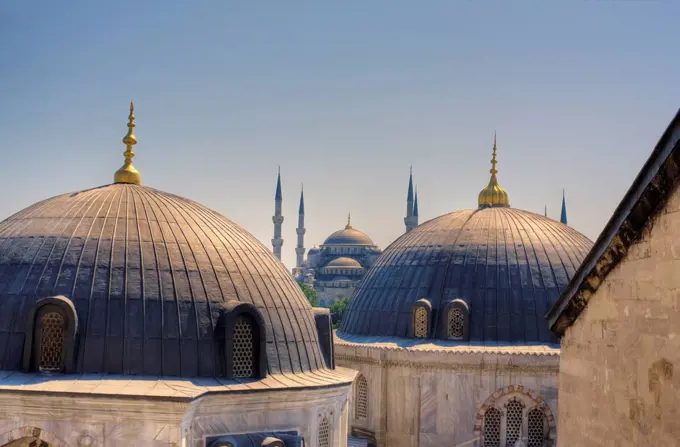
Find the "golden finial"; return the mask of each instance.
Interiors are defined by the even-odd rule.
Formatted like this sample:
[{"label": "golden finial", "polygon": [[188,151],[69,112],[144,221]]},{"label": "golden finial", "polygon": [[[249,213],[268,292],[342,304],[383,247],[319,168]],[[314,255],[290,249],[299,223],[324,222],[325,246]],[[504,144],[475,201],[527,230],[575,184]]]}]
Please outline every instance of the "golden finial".
[{"label": "golden finial", "polygon": [[352,228],[351,223],[351,213],[348,213],[348,217],[347,224],[345,228],[346,229],[350,229]]},{"label": "golden finial", "polygon": [[480,208],[495,206],[509,206],[509,198],[508,194],[498,183],[496,175],[498,171],[496,168],[497,162],[496,158],[497,150],[496,132],[494,132],[494,143],[493,147],[490,172],[491,176],[488,185],[479,193],[478,200],[478,204]]},{"label": "golden finial", "polygon": [[135,155],[132,146],[136,144],[137,140],[134,134],[135,121],[134,110],[134,105],[132,101],[130,103],[130,112],[128,118],[128,131],[126,135],[122,140],[126,146],[126,150],[123,154],[125,158],[124,164],[114,175],[114,183],[141,184],[141,175],[132,164],[132,159]]}]

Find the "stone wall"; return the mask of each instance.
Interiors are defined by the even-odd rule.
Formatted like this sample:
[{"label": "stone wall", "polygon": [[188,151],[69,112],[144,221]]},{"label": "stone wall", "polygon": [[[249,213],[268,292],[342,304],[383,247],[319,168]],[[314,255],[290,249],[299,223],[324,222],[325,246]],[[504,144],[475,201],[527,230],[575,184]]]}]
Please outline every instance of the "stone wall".
[{"label": "stone wall", "polygon": [[379,446],[402,447],[481,446],[481,419],[485,406],[504,395],[520,395],[529,402],[543,405],[552,425],[550,436],[553,440],[556,435],[558,355],[484,354],[466,354],[437,351],[427,352],[350,346],[341,342],[335,344],[337,364],[357,370],[367,378],[369,392],[369,410],[367,419],[356,418],[356,395],[350,398],[350,427],[374,433]]},{"label": "stone wall", "polygon": [[613,270],[591,298],[587,307],[563,337],[560,375],[559,446],[677,446],[680,442],[680,215],[680,194],[676,189],[661,213],[653,219],[641,240],[629,248],[627,255]]}]

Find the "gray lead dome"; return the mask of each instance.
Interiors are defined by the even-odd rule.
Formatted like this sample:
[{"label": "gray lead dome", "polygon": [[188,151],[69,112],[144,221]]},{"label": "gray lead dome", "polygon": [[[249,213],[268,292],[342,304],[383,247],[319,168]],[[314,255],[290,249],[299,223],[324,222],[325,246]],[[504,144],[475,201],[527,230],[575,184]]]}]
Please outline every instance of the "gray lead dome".
[{"label": "gray lead dome", "polygon": [[73,351],[73,372],[113,373],[186,376],[217,376],[218,353],[214,339],[214,331],[224,303],[236,301],[255,305],[264,319],[268,373],[297,372],[325,367],[317,335],[313,311],[304,295],[279,261],[248,232],[219,214],[190,200],[139,185],[114,184],[98,188],[59,196],[34,204],[0,223],[0,369],[11,370],[21,369],[30,310],[37,301],[47,297],[64,296],[73,303],[77,316],[77,331]]},{"label": "gray lead dome", "polygon": [[441,334],[441,313],[452,300],[463,300],[469,308],[469,342],[554,343],[559,341],[551,334],[544,316],[565,288],[593,243],[574,229],[551,219],[530,212],[504,207],[490,207],[476,210],[457,211],[431,220],[403,235],[387,248],[368,271],[362,282],[353,294],[350,306],[340,328],[341,334],[408,337],[412,318],[412,309],[418,300],[427,299],[431,305],[432,334]]}]

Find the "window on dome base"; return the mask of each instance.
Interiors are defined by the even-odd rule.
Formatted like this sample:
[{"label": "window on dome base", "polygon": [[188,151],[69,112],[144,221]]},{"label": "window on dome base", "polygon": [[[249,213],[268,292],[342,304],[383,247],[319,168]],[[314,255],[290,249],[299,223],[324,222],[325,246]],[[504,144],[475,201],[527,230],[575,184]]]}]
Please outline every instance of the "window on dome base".
[{"label": "window on dome base", "polygon": [[255,377],[254,341],[254,330],[252,320],[246,315],[239,315],[235,320],[233,336],[233,378],[251,378]]},{"label": "window on dome base", "polygon": [[223,354],[219,359],[217,370],[221,375],[230,378],[266,378],[267,369],[265,325],[262,317],[257,307],[252,304],[231,300],[222,305],[223,309],[214,330],[216,347]]},{"label": "window on dome base", "polygon": [[420,299],[413,304],[412,309],[411,336],[415,338],[425,338],[429,337],[430,327],[431,303],[426,299]]},{"label": "window on dome base", "polygon": [[357,419],[368,419],[368,384],[366,379],[364,375],[359,374],[356,385],[355,404],[355,411]]},{"label": "window on dome base", "polygon": [[469,309],[466,303],[459,299],[457,299],[450,302],[446,307],[444,314],[445,321],[443,326],[445,331],[444,337],[451,340],[468,340],[469,320]]},{"label": "window on dome base", "polygon": [[24,349],[23,368],[28,371],[51,373],[71,372],[73,349],[77,326],[77,317],[72,302],[67,298],[59,296],[43,298],[37,301],[29,312],[24,343]]}]

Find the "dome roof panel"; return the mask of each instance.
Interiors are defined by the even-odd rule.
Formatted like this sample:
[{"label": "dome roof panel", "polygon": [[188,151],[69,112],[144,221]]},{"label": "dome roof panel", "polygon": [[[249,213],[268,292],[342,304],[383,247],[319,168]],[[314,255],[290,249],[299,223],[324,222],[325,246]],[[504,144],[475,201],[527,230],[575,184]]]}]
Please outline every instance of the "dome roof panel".
[{"label": "dome roof panel", "polygon": [[550,332],[544,316],[563,290],[592,245],[591,241],[572,228],[540,215],[507,207],[490,207],[474,210],[457,211],[431,220],[398,238],[376,260],[354,293],[339,333],[408,337],[412,304],[424,297],[431,302],[434,315],[454,299],[464,300],[470,308],[470,342],[488,342],[557,343],[556,339]]},{"label": "dome roof panel", "polygon": [[[235,300],[255,305],[262,314],[266,330],[267,360],[270,373],[300,371],[324,367],[311,306],[297,284],[270,251],[245,230],[216,212],[190,200],[143,186],[131,184],[115,184],[59,196],[39,202],[0,222],[0,309],[0,324],[9,331],[4,340],[23,340],[28,309],[40,298],[62,294],[74,303],[79,320],[75,372],[121,373],[146,375],[211,376],[216,374],[213,330],[225,301]],[[21,363],[22,349],[0,349],[0,369],[17,369]],[[18,323],[10,325],[9,316]]]}]

